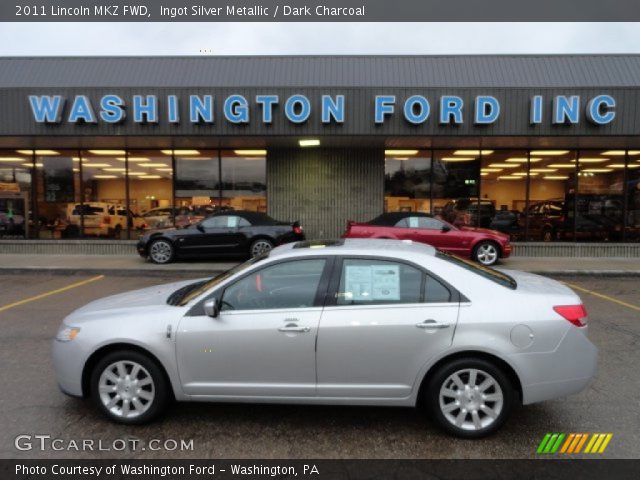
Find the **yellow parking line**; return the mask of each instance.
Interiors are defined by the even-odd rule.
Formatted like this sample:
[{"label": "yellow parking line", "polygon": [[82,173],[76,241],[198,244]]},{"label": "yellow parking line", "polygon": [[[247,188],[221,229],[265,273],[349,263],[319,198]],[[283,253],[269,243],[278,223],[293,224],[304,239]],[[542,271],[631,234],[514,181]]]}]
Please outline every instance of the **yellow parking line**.
[{"label": "yellow parking line", "polygon": [[53,295],[75,288],[103,279],[105,275],[101,275],[78,282],[74,283],[58,289],[53,290],[31,297],[0,307],[0,312],[37,300]]},{"label": "yellow parking line", "polygon": [[609,296],[587,289],[581,287],[576,285],[564,282],[565,284],[571,288],[584,292],[603,299],[626,307],[640,312],[640,306],[634,305],[620,300],[613,297]]}]

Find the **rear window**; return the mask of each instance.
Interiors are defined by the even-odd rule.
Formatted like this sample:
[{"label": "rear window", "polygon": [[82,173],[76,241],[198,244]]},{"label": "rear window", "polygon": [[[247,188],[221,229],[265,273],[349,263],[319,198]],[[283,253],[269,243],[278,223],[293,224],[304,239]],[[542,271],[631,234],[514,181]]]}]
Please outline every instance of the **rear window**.
[{"label": "rear window", "polygon": [[436,257],[454,264],[503,286],[515,290],[517,287],[517,282],[511,277],[501,272],[488,267],[483,266],[465,259],[460,258],[448,253],[437,250]]}]

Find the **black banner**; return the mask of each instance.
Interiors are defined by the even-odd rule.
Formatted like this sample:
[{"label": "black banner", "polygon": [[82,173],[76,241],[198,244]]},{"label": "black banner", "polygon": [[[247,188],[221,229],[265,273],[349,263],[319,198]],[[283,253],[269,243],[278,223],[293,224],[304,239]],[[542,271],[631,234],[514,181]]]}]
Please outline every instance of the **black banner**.
[{"label": "black banner", "polygon": [[160,2],[156,0],[17,0],[0,3],[0,22],[443,22],[489,22],[512,21],[525,22],[548,21],[579,22],[629,22],[640,21],[640,10],[636,0],[498,0],[385,0],[164,0]]},{"label": "black banner", "polygon": [[635,479],[640,468],[640,460],[605,460],[601,459],[533,460],[308,460],[76,460],[0,460],[0,479],[78,480],[89,479],[157,479],[188,480],[247,478],[263,479],[272,478],[286,478],[356,480],[426,479],[455,480],[538,479],[543,480],[602,480]]}]

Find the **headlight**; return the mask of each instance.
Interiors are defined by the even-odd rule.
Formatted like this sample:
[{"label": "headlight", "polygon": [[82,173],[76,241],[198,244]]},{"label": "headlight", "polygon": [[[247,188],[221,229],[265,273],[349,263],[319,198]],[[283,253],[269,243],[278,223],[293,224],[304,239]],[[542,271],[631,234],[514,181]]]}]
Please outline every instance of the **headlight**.
[{"label": "headlight", "polygon": [[74,339],[78,334],[81,328],[75,327],[70,327],[63,325],[59,330],[55,338],[59,341],[64,342],[68,342]]}]

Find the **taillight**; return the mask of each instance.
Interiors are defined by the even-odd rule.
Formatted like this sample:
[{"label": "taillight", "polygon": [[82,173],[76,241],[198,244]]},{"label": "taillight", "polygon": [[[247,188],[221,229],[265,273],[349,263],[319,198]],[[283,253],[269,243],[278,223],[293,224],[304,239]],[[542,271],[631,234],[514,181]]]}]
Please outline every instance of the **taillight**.
[{"label": "taillight", "polygon": [[293,233],[298,235],[302,234],[303,230],[301,226],[297,225],[294,225],[293,228]]},{"label": "taillight", "polygon": [[556,312],[571,323],[578,327],[582,327],[586,326],[587,322],[586,323],[587,312],[583,304],[577,305],[566,305],[554,306],[553,309]]}]

